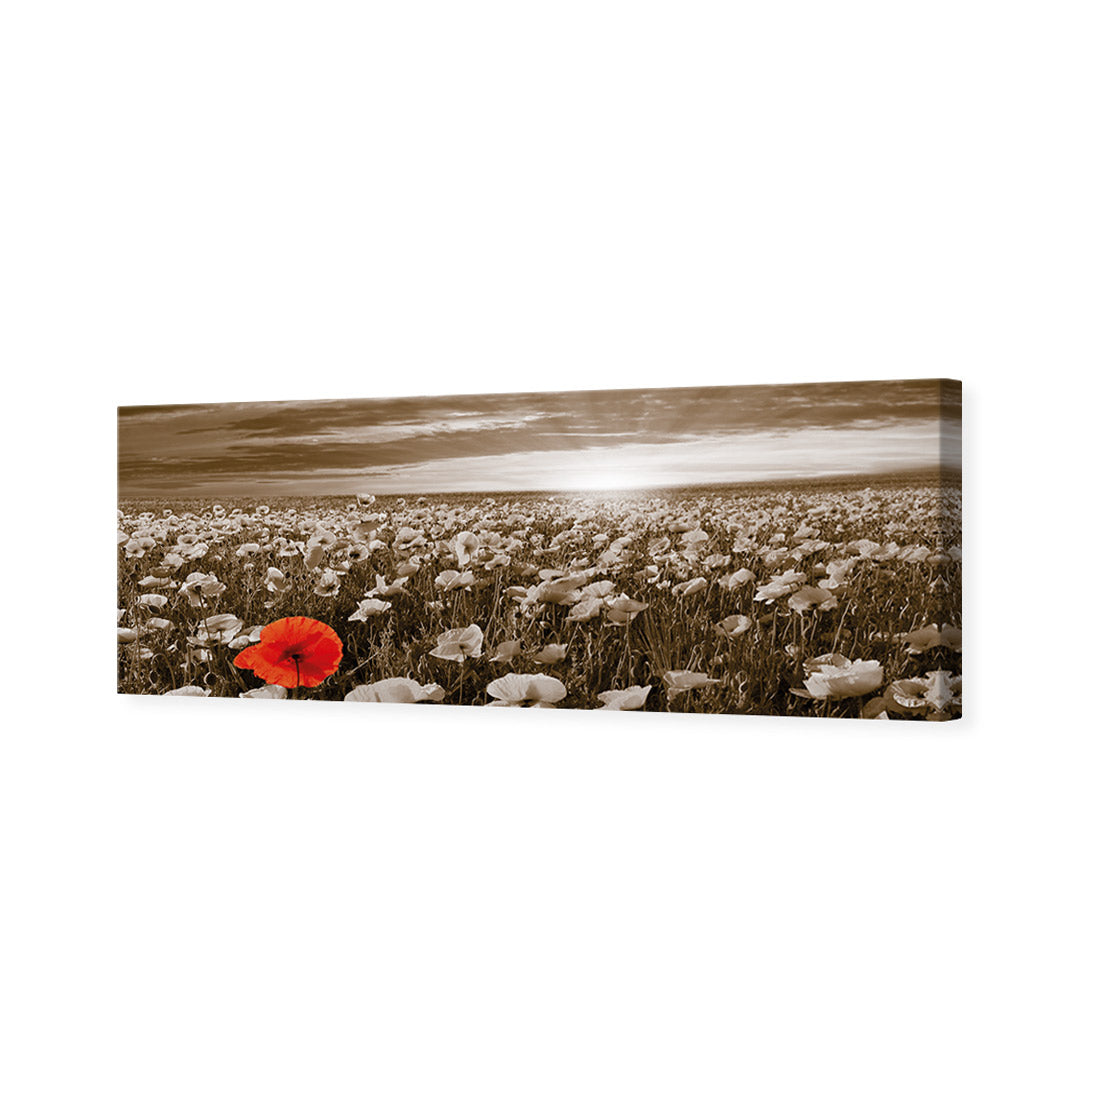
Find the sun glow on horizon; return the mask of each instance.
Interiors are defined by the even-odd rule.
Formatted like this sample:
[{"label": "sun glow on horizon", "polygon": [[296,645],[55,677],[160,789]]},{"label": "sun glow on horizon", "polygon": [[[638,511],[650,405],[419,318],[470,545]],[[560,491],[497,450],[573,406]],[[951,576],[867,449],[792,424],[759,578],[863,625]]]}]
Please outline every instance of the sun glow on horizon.
[{"label": "sun glow on horizon", "polygon": [[631,491],[653,486],[654,482],[652,471],[638,470],[630,471],[619,468],[607,469],[597,465],[587,469],[574,469],[563,474],[555,488],[568,492],[600,492]]}]

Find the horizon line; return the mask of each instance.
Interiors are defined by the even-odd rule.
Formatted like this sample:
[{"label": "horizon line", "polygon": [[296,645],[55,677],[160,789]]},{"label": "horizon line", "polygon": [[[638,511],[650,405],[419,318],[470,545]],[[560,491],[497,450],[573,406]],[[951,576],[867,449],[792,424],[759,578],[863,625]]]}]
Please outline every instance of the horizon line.
[{"label": "horizon line", "polygon": [[118,492],[117,500],[230,500],[238,499],[279,500],[308,498],[373,496],[377,498],[425,498],[479,493],[504,495],[557,494],[575,496],[629,494],[676,491],[687,489],[744,488],[772,485],[844,482],[864,480],[945,477],[961,480],[962,465],[942,464],[852,473],[796,475],[751,479],[683,482],[675,484],[634,485],[621,487],[573,488],[552,486],[523,488],[478,486],[437,490],[428,493],[416,490],[372,492],[369,488],[328,492],[276,493],[237,491],[230,493],[164,493]]}]

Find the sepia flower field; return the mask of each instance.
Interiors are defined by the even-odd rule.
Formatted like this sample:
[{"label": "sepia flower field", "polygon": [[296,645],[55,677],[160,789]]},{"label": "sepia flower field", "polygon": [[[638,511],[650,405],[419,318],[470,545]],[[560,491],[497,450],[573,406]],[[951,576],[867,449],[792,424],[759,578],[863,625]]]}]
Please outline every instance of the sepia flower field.
[{"label": "sepia flower field", "polygon": [[958,717],[961,706],[961,489],[934,480],[897,485],[884,478],[870,483],[584,494],[459,494],[411,499],[361,497],[282,501],[124,501],[118,513],[118,690],[125,693],[813,716],[938,721]]}]

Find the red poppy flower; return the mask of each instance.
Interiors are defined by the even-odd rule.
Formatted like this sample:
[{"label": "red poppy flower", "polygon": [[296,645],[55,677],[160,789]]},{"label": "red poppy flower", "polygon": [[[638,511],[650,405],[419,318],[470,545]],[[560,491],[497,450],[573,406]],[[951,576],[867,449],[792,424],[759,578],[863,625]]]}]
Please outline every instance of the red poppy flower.
[{"label": "red poppy flower", "polygon": [[337,634],[327,625],[311,618],[293,617],[278,620],[267,625],[261,631],[260,642],[241,651],[233,662],[237,667],[249,669],[269,684],[277,684],[289,689],[300,686],[312,687],[321,683],[336,670],[342,657],[342,644]]}]

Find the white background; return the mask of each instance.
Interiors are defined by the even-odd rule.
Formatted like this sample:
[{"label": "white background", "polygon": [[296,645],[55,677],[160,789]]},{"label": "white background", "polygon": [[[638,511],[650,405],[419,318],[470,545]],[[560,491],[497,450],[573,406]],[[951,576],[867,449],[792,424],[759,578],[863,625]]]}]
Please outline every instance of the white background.
[{"label": "white background", "polygon": [[[6,727],[0,773],[2,1092],[22,1098],[455,1097],[1093,1097],[1097,1094],[1095,470],[1096,260],[1095,27],[1087,4],[346,4],[33,4],[7,12],[3,42],[6,423]],[[961,377],[965,388],[967,718],[945,726],[404,708],[343,708],[115,698],[113,680],[115,405],[136,403],[930,376]]]}]

